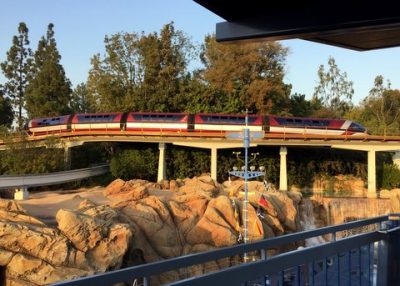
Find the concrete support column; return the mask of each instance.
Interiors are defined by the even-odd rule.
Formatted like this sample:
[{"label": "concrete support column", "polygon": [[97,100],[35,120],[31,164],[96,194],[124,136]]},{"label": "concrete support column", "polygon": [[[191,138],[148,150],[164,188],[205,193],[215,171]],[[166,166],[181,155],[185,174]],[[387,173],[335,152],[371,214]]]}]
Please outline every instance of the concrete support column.
[{"label": "concrete support column", "polygon": [[287,191],[288,190],[287,183],[287,148],[285,147],[280,147],[280,178],[279,189],[283,191]]},{"label": "concrete support column", "polygon": [[158,172],[157,181],[160,182],[166,179],[166,165],[165,154],[166,144],[164,143],[159,143],[159,155]]},{"label": "concrete support column", "polygon": [[213,148],[215,147],[211,148],[211,178],[216,181],[217,179],[217,148]]},{"label": "concrete support column", "polygon": [[23,187],[15,189],[14,198],[14,200],[25,200],[29,199],[29,193],[27,188],[26,187]]},{"label": "concrete support column", "polygon": [[66,170],[70,170],[71,168],[71,148],[69,147],[64,147],[64,169]]},{"label": "concrete support column", "polygon": [[393,156],[392,158],[394,165],[396,165],[400,170],[400,151],[396,151]]},{"label": "concrete support column", "polygon": [[376,188],[376,152],[375,150],[372,150],[368,151],[368,190],[367,197],[371,198],[375,198],[377,197]]}]

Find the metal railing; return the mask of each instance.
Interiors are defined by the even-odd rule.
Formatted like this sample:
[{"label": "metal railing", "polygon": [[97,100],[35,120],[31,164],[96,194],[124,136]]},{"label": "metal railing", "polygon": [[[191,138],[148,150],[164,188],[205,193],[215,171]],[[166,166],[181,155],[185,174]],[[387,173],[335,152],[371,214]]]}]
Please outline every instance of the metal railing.
[{"label": "metal railing", "polygon": [[[139,280],[145,285],[150,285],[150,278],[172,270],[185,269],[193,265],[198,265],[224,258],[241,257],[245,253],[254,253],[254,261],[235,265],[199,276],[190,276],[191,273],[168,285],[244,285],[249,286],[258,285],[396,285],[400,275],[400,246],[398,242],[400,235],[400,229],[397,225],[399,214],[383,216],[307,231],[300,232],[240,245],[220,249],[213,251],[188,255],[104,273],[55,284],[59,286],[102,285],[111,285],[121,282],[131,283]],[[303,242],[307,239],[322,235],[329,235],[331,240],[323,244],[299,249],[268,257],[267,250],[298,242]],[[358,229],[367,226],[374,226],[376,230],[337,239],[337,234],[344,231]]]},{"label": "metal railing", "polygon": [[0,189],[41,186],[58,184],[70,182],[104,174],[109,172],[109,164],[103,164],[93,167],[73,170],[42,174],[11,175],[4,175],[0,176]]}]

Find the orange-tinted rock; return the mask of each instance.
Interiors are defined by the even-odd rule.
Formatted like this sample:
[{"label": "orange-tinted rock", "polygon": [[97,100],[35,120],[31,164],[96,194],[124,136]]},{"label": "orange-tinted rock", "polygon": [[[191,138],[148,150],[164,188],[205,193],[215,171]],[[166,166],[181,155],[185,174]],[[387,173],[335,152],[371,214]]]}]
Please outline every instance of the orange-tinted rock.
[{"label": "orange-tinted rock", "polygon": [[[237,233],[230,224],[223,216],[219,210],[212,205],[220,207],[223,203],[222,199],[219,206],[218,203],[209,203],[205,212],[203,216],[196,225],[195,227],[190,230],[186,237],[186,242],[192,245],[199,244],[207,244],[218,247],[229,246],[235,244],[237,241]],[[230,204],[229,200],[225,200],[226,204],[224,205],[226,209],[227,213],[233,213],[232,205]]]}]

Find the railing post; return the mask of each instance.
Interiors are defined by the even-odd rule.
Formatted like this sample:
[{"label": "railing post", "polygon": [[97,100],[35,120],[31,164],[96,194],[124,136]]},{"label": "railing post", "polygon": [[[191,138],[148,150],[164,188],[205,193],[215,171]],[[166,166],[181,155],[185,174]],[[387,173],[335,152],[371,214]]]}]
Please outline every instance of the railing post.
[{"label": "railing post", "polygon": [[398,281],[400,281],[400,247],[398,243],[400,236],[400,229],[398,229],[391,231],[390,230],[399,226],[399,216],[389,216],[389,219],[386,223],[384,227],[381,231],[386,234],[386,238],[379,242],[378,256],[377,285],[397,285]]}]

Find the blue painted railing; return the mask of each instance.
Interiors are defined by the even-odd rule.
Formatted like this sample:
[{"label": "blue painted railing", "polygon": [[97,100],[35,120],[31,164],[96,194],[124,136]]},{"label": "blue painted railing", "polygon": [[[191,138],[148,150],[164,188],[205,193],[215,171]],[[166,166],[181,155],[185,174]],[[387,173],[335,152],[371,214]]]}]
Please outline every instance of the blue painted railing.
[{"label": "blue painted railing", "polygon": [[[400,238],[399,213],[332,226],[280,236],[247,244],[243,244],[207,252],[189,255],[127,268],[55,284],[59,286],[102,285],[112,285],[119,282],[126,282],[132,284],[135,280],[141,284],[150,285],[150,278],[168,271],[184,269],[190,266],[202,264],[224,258],[242,257],[244,253],[254,253],[253,261],[234,265],[198,276],[193,276],[190,271],[180,271],[181,275],[180,279],[168,285],[236,285],[240,286],[271,285],[372,285],[399,285],[400,277]],[[308,247],[300,247],[296,250],[287,252],[273,256],[267,256],[267,250],[303,242],[307,239],[322,235],[330,237],[330,241],[322,244]],[[344,232],[353,234],[339,239]],[[355,234],[361,229],[365,229],[363,233]]]}]

